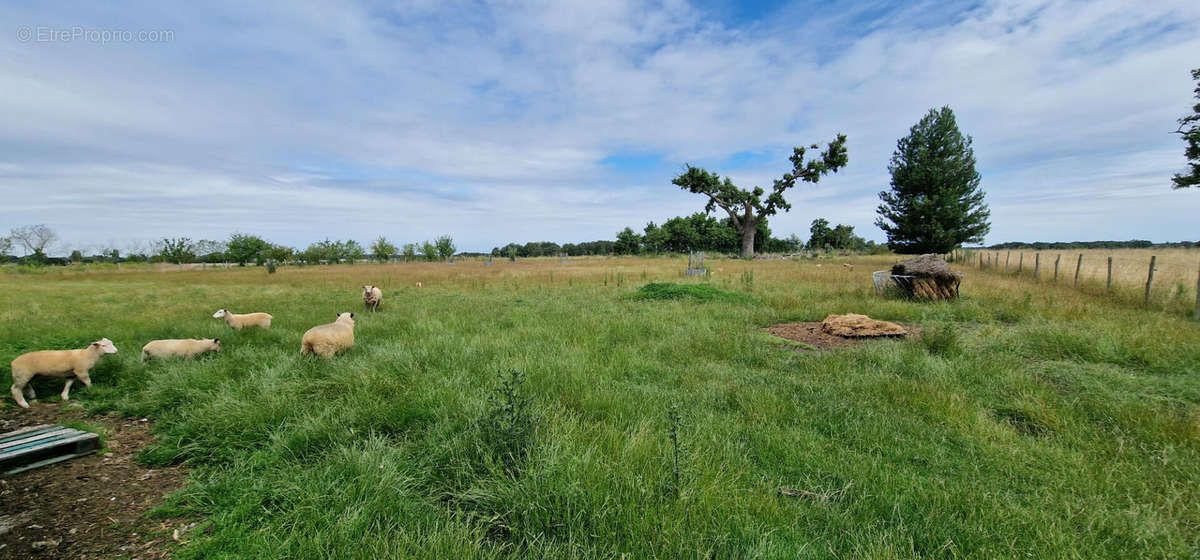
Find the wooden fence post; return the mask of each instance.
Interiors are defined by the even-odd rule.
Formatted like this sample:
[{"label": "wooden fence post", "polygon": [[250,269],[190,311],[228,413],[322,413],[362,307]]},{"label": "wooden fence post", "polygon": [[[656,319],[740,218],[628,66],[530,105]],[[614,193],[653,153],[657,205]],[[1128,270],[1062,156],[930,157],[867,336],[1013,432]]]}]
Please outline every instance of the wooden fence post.
[{"label": "wooden fence post", "polygon": [[1196,308],[1194,314],[1194,319],[1200,320],[1200,271],[1198,271],[1197,284],[1197,295]]},{"label": "wooden fence post", "polygon": [[1076,270],[1074,278],[1074,287],[1078,287],[1079,278],[1082,261],[1083,255],[1081,252],[1078,257]]},{"label": "wooden fence post", "polygon": [[1023,252],[1020,252],[1019,255],[1018,272],[1017,270],[1018,276],[1022,275],[1023,269]]},{"label": "wooden fence post", "polygon": [[1054,283],[1056,283],[1059,275],[1059,266],[1061,259],[1061,254],[1056,256],[1054,268]]},{"label": "wooden fence post", "polygon": [[1011,255],[1011,251],[1007,251],[1006,255],[1004,271],[1006,275],[1009,271],[1009,264]]},{"label": "wooden fence post", "polygon": [[1035,253],[1035,267],[1033,276],[1036,281],[1039,275],[1040,263],[1040,253]]},{"label": "wooden fence post", "polygon": [[1156,260],[1156,256],[1152,256],[1151,258],[1146,286],[1145,291],[1145,302],[1148,306],[1150,297],[1151,289],[1154,273]]},{"label": "wooden fence post", "polygon": [[1107,259],[1107,271],[1106,292],[1111,292],[1112,276],[1112,269],[1113,259],[1110,255]]}]

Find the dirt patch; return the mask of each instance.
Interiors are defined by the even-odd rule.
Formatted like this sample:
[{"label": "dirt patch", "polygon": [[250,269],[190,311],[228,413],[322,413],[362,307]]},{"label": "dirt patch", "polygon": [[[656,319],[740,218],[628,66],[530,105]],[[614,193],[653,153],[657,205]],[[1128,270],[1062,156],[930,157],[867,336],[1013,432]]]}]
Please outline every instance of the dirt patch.
[{"label": "dirt patch", "polygon": [[[795,322],[775,325],[764,328],[763,331],[774,336],[803,344],[811,348],[796,347],[797,352],[811,352],[817,350],[823,350],[856,347],[871,339],[869,338],[835,336],[824,331],[822,322]],[[914,325],[905,325],[900,325],[908,332],[908,336],[914,336],[919,334],[919,327]]]},{"label": "dirt patch", "polygon": [[94,559],[120,557],[149,559],[169,557],[174,529],[191,525],[184,520],[148,520],[143,515],[152,507],[162,502],[164,496],[183,485],[186,474],[180,467],[146,468],[137,463],[136,454],[153,440],[148,421],[111,416],[86,417],[79,408],[55,403],[32,403],[29,411],[6,405],[0,408],[0,434],[31,425],[79,422],[104,425],[106,448],[102,452],[0,478],[0,557],[8,559],[47,558]]}]

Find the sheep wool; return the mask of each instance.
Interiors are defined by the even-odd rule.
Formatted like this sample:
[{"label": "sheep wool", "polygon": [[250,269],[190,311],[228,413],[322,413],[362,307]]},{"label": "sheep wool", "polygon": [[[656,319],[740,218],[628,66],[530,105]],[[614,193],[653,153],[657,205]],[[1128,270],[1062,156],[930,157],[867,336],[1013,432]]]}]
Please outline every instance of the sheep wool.
[{"label": "sheep wool", "polygon": [[25,396],[32,400],[36,397],[33,388],[27,384],[31,379],[39,375],[47,377],[68,378],[60,395],[64,401],[69,400],[69,390],[76,378],[87,387],[91,387],[90,370],[100,358],[107,354],[117,354],[117,349],[110,339],[103,338],[82,349],[51,351],[36,351],[20,355],[10,363],[13,381],[11,392],[18,405],[28,410],[29,406]]},{"label": "sheep wool", "polygon": [[313,354],[328,357],[351,348],[354,344],[354,314],[350,312],[344,312],[339,314],[334,322],[314,327],[310,329],[302,336],[301,355]]},{"label": "sheep wool", "polygon": [[227,324],[236,330],[240,330],[245,327],[249,326],[260,327],[265,329],[269,329],[273,316],[269,314],[261,312],[242,314],[235,314],[223,308],[213,314],[213,318],[223,318]]},{"label": "sheep wool", "polygon": [[220,352],[220,339],[213,339],[169,339],[152,341],[143,346],[141,360],[144,361],[150,358],[160,359],[174,357],[181,357],[190,358],[209,351]]},{"label": "sheep wool", "polygon": [[382,303],[382,292],[379,287],[370,285],[363,285],[363,299],[365,307],[372,311],[376,311]]}]

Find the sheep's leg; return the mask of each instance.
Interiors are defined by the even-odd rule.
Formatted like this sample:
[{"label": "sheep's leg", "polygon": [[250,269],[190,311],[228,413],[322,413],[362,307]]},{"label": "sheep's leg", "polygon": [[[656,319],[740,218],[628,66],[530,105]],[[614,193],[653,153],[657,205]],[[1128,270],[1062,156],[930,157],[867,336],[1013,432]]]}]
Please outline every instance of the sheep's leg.
[{"label": "sheep's leg", "polygon": [[11,393],[14,399],[19,406],[23,408],[28,409],[29,405],[26,401],[22,393],[23,386],[22,388],[17,384],[14,383],[11,388]]},{"label": "sheep's leg", "polygon": [[32,386],[27,384],[28,385],[24,385],[24,393],[27,399],[32,400],[36,399],[36,395]]},{"label": "sheep's leg", "polygon": [[64,385],[64,387],[60,395],[63,401],[69,401],[69,390],[73,383],[75,379],[67,379]]}]

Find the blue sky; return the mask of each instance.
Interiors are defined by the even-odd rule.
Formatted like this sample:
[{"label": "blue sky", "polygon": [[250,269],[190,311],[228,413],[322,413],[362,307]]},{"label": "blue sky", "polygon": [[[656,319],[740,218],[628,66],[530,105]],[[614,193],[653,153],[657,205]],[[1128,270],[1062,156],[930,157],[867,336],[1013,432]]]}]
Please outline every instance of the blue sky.
[{"label": "blue sky", "polygon": [[[766,185],[786,170],[790,148],[848,134],[850,166],[815,186],[802,184],[788,194],[794,210],[770,220],[776,235],[805,234],[814,217],[852,225],[866,238],[884,239],[872,222],[895,142],[930,108],[949,104],[972,137],[994,221],[987,243],[1016,240],[1199,239],[1200,192],[1170,190],[1169,177],[1184,167],[1182,142],[1170,132],[1192,102],[1189,69],[1200,65],[1200,4],[1193,1],[830,2],[669,2],[357,2],[172,4],[6,3],[0,13],[0,229],[45,222],[63,235],[60,249],[128,248],[162,237],[223,238],[236,229],[300,248],[324,237],[416,241],[449,232],[464,250],[483,250],[512,241],[611,239],[619,229],[701,210],[705,201],[670,184],[686,163],[705,166],[745,186]],[[69,40],[46,37],[80,32]]]}]

